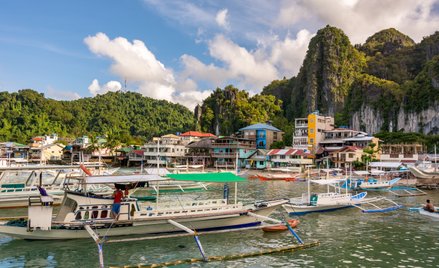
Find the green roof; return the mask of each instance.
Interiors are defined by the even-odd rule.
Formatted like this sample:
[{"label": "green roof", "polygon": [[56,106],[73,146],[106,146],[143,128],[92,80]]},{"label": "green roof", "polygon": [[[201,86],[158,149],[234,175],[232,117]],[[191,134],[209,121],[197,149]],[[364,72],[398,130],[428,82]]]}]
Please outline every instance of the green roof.
[{"label": "green roof", "polygon": [[184,181],[188,181],[209,182],[216,182],[220,183],[233,182],[241,182],[246,181],[246,179],[235,175],[233,173],[227,172],[223,172],[221,173],[202,173],[180,174],[168,174],[167,177],[168,177],[175,180]]}]

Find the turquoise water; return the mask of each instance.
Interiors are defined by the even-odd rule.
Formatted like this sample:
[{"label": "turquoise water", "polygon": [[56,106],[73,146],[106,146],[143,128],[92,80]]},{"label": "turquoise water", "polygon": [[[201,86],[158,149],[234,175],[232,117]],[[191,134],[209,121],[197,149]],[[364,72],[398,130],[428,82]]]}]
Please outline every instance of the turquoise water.
[{"label": "turquoise water", "polygon": [[[415,212],[409,212],[406,208],[386,214],[364,214],[358,209],[351,208],[332,212],[301,216],[297,232],[305,242],[317,240],[321,242],[320,246],[291,253],[275,254],[222,262],[200,263],[189,265],[181,265],[176,267],[358,267],[439,267],[439,222],[423,216]],[[0,235],[0,267],[98,267],[98,258],[97,249],[92,239],[65,241],[30,241],[18,240]],[[153,263],[191,258],[199,258],[200,256],[192,237],[184,237],[151,241],[142,241],[104,245],[105,266],[117,266]],[[206,254],[212,256],[234,254],[267,248],[290,245],[296,242],[294,238],[286,232],[280,233],[267,233],[257,230],[200,236]],[[306,191],[306,182],[262,182],[254,179],[241,184],[239,190],[240,201],[247,203],[259,199],[272,199],[282,197],[295,197]],[[419,206],[428,198],[439,201],[439,191],[428,191],[428,196],[397,198],[386,192],[384,195],[408,207]],[[222,197],[222,185],[216,185],[212,191],[186,194],[178,197],[182,199],[196,198],[201,199],[207,197],[218,198]],[[26,215],[26,209],[11,211],[2,211],[0,215]],[[286,216],[280,208],[273,216],[279,218]],[[325,191],[325,186],[320,189],[313,187],[313,191]],[[164,199],[176,198],[169,195]],[[230,195],[233,199],[233,186]]]}]

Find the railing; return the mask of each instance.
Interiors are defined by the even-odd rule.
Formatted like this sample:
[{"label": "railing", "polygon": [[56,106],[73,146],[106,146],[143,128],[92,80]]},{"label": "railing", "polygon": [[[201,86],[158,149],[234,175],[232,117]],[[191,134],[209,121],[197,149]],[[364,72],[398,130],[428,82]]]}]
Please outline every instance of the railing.
[{"label": "railing", "polygon": [[159,217],[168,216],[194,215],[204,214],[208,213],[230,211],[235,210],[242,209],[242,203],[234,204],[227,204],[227,201],[224,199],[216,199],[214,200],[206,200],[196,201],[177,203],[174,202],[165,204],[166,205],[160,204],[160,208],[156,209],[150,206],[143,208],[139,215],[142,217]]},{"label": "railing", "polygon": [[221,158],[227,158],[236,157],[236,153],[222,152],[213,152],[212,155],[212,157]]},{"label": "railing", "polygon": [[[74,216],[75,220],[80,221],[86,221],[92,219],[99,220],[103,220],[112,219],[111,213],[113,205],[111,204],[91,204],[89,205],[78,205],[79,209],[76,210]],[[125,202],[121,204],[119,215],[119,220],[121,215],[127,215],[127,220],[129,220],[131,216],[131,203]],[[127,212],[122,212],[122,206],[127,206]]]}]

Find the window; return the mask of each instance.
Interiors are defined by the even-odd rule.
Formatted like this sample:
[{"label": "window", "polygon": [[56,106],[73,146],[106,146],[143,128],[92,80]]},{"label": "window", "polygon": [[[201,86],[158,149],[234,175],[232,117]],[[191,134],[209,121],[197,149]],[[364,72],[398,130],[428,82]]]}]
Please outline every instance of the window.
[{"label": "window", "polygon": [[259,163],[261,166],[265,163],[263,161],[259,161]]},{"label": "window", "polygon": [[348,156],[350,158],[354,158],[354,154],[353,153],[349,153]]},{"label": "window", "polygon": [[314,139],[312,137],[310,140],[311,145],[312,144],[314,143]]},{"label": "window", "polygon": [[314,133],[314,129],[311,128],[310,131],[310,133]]},{"label": "window", "polygon": [[280,158],[281,159],[285,159],[285,155],[281,155]]}]

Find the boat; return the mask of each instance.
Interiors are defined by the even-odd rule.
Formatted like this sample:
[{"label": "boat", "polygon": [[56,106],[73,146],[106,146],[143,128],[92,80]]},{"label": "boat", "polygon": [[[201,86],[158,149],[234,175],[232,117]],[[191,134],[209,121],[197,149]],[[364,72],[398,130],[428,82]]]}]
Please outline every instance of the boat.
[{"label": "boat", "polygon": [[366,190],[390,190],[401,178],[398,177],[391,180],[386,181],[378,180],[374,178],[369,178],[358,185],[359,189]]},{"label": "boat", "polygon": [[[0,209],[27,207],[29,197],[37,196],[41,195],[37,186],[43,187],[47,194],[53,197],[53,205],[60,205],[63,198],[65,187],[75,188],[77,181],[72,180],[75,178],[69,176],[73,173],[76,174],[81,167],[79,165],[65,166],[57,166],[34,166],[18,167],[0,168]],[[94,192],[111,194],[112,192],[111,188],[95,185],[89,190],[93,190]],[[8,182],[9,173],[14,173],[15,177],[19,182]],[[49,175],[49,178],[45,177],[44,176]]]},{"label": "boat", "polygon": [[418,210],[421,215],[431,217],[431,218],[439,220],[439,213],[438,208],[435,208],[436,211],[435,212],[431,212],[426,210],[422,208],[421,208]]},{"label": "boat", "polygon": [[410,166],[408,167],[411,172],[416,178],[421,179],[439,180],[439,172],[434,170],[428,170],[430,171],[425,170],[421,170],[420,168],[414,166]]},{"label": "boat", "polygon": [[[265,232],[275,232],[284,231],[288,230],[288,227],[284,224],[279,224],[281,225],[277,225],[264,227],[261,229]],[[291,228],[295,228],[300,222],[299,220],[295,219],[291,219],[286,222],[290,225]]]},{"label": "boat", "polygon": [[[29,198],[28,219],[21,222],[11,221],[0,224],[0,233],[17,238],[33,240],[62,240],[67,239],[90,238],[90,229],[94,229],[106,237],[130,235],[155,235],[192,230],[201,231],[210,231],[222,229],[234,229],[260,225],[275,210],[288,201],[284,199],[265,201],[260,201],[245,205],[237,201],[237,183],[246,180],[229,173],[212,173],[208,174],[169,174],[169,179],[156,175],[90,176],[83,178],[82,189],[78,191],[65,191],[63,201],[57,214],[53,216],[53,206],[48,196],[42,196],[35,198]],[[116,184],[147,182],[151,184],[170,179],[184,181],[188,180],[223,183],[235,183],[235,197],[233,202],[229,202],[228,194],[221,199],[197,200],[170,202],[161,203],[157,197],[155,204],[143,206],[133,198],[124,199],[117,219],[111,218],[110,214],[113,203],[113,198],[88,192],[87,187],[94,184]]]},{"label": "boat", "polygon": [[[302,215],[314,212],[326,212],[354,206],[360,204],[367,194],[366,191],[352,196],[347,190],[343,193],[338,185],[345,180],[340,179],[316,180],[310,180],[308,177],[308,192],[303,194],[302,197],[296,198],[291,198],[287,204],[281,206],[287,211],[289,215]],[[327,192],[323,193],[317,193],[311,194],[310,189],[310,182],[317,184],[327,186]],[[333,187],[333,191],[329,190]]]},{"label": "boat", "polygon": [[295,181],[297,177],[300,174],[283,173],[275,174],[270,173],[266,174],[257,174],[257,176],[260,180],[265,181],[279,180],[290,181]]}]

